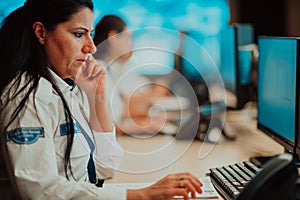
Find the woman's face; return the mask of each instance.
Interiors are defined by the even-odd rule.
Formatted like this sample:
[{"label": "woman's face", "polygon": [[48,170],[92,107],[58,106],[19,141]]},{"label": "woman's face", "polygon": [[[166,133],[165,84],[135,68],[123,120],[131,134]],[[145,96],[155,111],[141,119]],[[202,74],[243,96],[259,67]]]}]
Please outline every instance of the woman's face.
[{"label": "woman's face", "polygon": [[62,78],[68,78],[66,77],[76,76],[78,69],[84,65],[88,55],[96,52],[96,48],[93,42],[91,35],[93,29],[94,15],[92,11],[88,8],[83,8],[76,13],[72,15],[69,21],[59,24],[54,31],[45,31],[45,40],[44,45],[49,66],[55,73]]},{"label": "woman's face", "polygon": [[110,46],[111,50],[109,51],[114,52],[114,57],[120,61],[125,61],[129,59],[131,57],[133,48],[132,34],[129,30],[128,32],[128,28],[126,27],[123,32],[120,33],[115,35],[110,38],[109,37],[110,42]]}]

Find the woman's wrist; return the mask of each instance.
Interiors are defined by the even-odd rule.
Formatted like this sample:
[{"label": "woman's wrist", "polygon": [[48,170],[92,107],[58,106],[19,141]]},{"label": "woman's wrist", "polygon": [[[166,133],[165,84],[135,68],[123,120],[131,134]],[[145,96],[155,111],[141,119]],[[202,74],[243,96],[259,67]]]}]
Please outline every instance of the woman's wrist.
[{"label": "woman's wrist", "polygon": [[92,104],[99,103],[106,103],[106,95],[104,94],[97,94],[93,93],[95,94],[87,94],[88,101]]},{"label": "woman's wrist", "polygon": [[113,131],[112,122],[110,118],[109,112],[105,95],[101,94],[93,96],[88,96],[88,98],[90,109],[90,121],[91,125],[95,131],[104,132],[109,132]]}]

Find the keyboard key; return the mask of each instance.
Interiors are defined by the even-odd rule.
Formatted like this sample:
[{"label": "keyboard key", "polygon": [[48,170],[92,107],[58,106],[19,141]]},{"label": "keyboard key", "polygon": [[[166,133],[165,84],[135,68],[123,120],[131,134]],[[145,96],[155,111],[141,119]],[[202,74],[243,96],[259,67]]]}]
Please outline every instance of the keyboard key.
[{"label": "keyboard key", "polygon": [[231,165],[232,169],[236,171],[243,179],[241,182],[244,186],[246,184],[251,180],[252,180],[250,176],[248,175],[243,171],[236,165]]},{"label": "keyboard key", "polygon": [[261,170],[259,168],[252,163],[248,161],[244,161],[245,166],[254,173],[256,174]]},{"label": "keyboard key", "polygon": [[256,177],[255,176],[255,173],[254,173],[247,168],[243,165],[239,163],[237,164],[236,164],[239,168],[252,178]]}]

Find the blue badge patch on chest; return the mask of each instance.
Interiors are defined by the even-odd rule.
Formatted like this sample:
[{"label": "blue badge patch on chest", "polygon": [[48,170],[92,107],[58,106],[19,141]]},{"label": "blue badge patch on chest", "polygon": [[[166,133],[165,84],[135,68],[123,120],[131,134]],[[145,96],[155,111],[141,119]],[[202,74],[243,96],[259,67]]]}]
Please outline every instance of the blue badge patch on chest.
[{"label": "blue badge patch on chest", "polygon": [[31,144],[36,142],[39,138],[43,138],[44,136],[44,129],[41,127],[21,127],[23,128],[18,128],[10,131],[6,133],[7,141],[7,142],[12,141],[18,144]]},{"label": "blue badge patch on chest", "polygon": [[[68,126],[67,127],[68,123],[63,123],[65,124],[61,124],[60,127],[60,132],[61,136],[64,136],[68,134],[68,130],[67,132]],[[81,133],[80,125],[76,122],[74,122],[74,131],[75,135],[77,133]]]}]

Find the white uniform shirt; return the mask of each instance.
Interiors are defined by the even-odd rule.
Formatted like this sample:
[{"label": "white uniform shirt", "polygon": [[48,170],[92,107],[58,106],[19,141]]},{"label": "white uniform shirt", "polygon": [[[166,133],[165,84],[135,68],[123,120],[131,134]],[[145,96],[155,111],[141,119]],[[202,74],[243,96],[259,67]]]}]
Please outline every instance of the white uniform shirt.
[{"label": "white uniform shirt", "polygon": [[[76,131],[70,158],[74,179],[69,171],[70,182],[66,179],[64,167],[64,158],[67,141],[65,127],[66,120],[62,101],[49,82],[42,77],[38,84],[36,93],[31,93],[23,115],[15,120],[8,128],[7,142],[9,155],[13,166],[17,184],[22,194],[24,199],[126,199],[126,190],[110,188],[99,188],[88,182],[88,177],[87,166],[91,150],[86,140],[81,131]],[[89,115],[88,107],[88,103],[85,95],[77,88],[71,91],[71,87],[52,72],[61,91],[64,95],[71,109],[73,116],[93,141],[95,146],[94,157],[98,178],[104,178],[112,176],[112,168],[116,168],[119,164],[124,153],[116,141],[115,132],[107,133],[92,133],[90,128],[86,119]],[[6,108],[1,105],[1,110],[0,120],[5,123],[11,118],[11,114],[19,104],[20,98],[19,94]],[[6,89],[6,95],[1,95],[1,101],[5,102],[7,95],[12,95],[17,89]],[[18,89],[24,86],[25,77],[23,74],[21,83]],[[83,108],[79,108],[81,103]]]},{"label": "white uniform shirt", "polygon": [[127,98],[134,94],[142,92],[150,88],[151,81],[147,78],[139,73],[137,70],[137,66],[135,66],[135,62],[134,59],[132,59],[124,64],[116,62],[114,62],[108,65],[103,61],[99,60],[97,61],[107,67],[106,80],[106,94],[109,108],[111,112],[111,117],[114,123],[120,123],[124,116],[124,100],[121,98],[127,97]]}]

